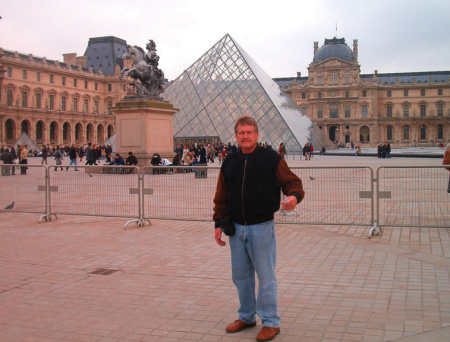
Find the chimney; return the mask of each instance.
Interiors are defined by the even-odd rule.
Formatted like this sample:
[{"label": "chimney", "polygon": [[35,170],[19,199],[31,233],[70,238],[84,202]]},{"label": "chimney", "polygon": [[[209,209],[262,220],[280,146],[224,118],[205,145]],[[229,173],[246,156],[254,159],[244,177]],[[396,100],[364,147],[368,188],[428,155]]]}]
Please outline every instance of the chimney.
[{"label": "chimney", "polygon": [[76,65],[76,57],[77,53],[66,53],[68,54],[63,54],[64,63],[68,64],[69,65]]},{"label": "chimney", "polygon": [[355,39],[353,41],[353,53],[356,61],[358,61],[358,41],[359,40]]},{"label": "chimney", "polygon": [[301,77],[301,72],[297,72],[297,77]]},{"label": "chimney", "polygon": [[317,52],[318,48],[318,41],[316,42],[314,42],[314,54]]},{"label": "chimney", "polygon": [[86,68],[87,57],[85,56],[77,56],[76,59],[76,65],[80,67],[80,66],[84,68]]}]

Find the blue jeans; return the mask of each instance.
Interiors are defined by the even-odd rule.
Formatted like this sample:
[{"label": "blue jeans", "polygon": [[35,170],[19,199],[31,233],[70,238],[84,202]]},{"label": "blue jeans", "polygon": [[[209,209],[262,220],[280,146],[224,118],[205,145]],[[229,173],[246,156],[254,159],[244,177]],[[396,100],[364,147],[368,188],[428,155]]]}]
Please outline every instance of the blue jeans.
[{"label": "blue jeans", "polygon": [[[263,222],[265,223],[244,226],[236,223],[234,223],[236,230],[235,236],[229,237],[231,254],[232,274],[232,279],[237,289],[240,303],[238,311],[239,319],[247,323],[252,323],[256,321],[255,313],[261,318],[263,326],[270,327],[278,327],[280,322],[280,318],[277,314],[277,283],[275,274],[276,260],[276,243],[274,221]],[[255,296],[255,272],[258,277],[259,285],[257,299]]]},{"label": "blue jeans", "polygon": [[[73,165],[77,166],[77,159],[76,158],[74,159],[70,159],[70,161],[69,166]],[[75,169],[76,170],[77,170],[76,166]]]}]

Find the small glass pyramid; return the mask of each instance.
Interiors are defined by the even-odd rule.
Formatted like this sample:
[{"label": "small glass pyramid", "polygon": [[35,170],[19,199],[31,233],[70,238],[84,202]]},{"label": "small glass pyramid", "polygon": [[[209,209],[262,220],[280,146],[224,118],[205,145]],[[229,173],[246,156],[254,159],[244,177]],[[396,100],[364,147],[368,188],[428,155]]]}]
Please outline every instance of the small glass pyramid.
[{"label": "small glass pyramid", "polygon": [[312,143],[316,150],[324,146],[329,150],[336,147],[315,124],[306,115],[302,114],[299,108],[235,41],[231,36],[227,34],[182,74],[170,84],[163,94],[165,99],[181,110],[174,116],[174,138],[217,137],[224,143],[235,142],[234,125],[238,117],[245,114],[254,117],[258,123],[259,131],[259,142],[271,143],[276,151],[280,143],[284,142],[289,153],[298,153],[307,142]]}]

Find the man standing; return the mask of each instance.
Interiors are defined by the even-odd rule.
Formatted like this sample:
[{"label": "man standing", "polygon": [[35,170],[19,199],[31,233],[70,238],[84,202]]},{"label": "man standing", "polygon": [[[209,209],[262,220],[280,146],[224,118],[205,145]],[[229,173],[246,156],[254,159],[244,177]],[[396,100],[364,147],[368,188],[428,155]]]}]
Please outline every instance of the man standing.
[{"label": "man standing", "polygon": [[[77,151],[76,146],[74,143],[71,148],[69,150],[69,157],[70,161],[69,166],[72,165],[78,166],[77,165]],[[75,167],[74,171],[78,171],[77,167]],[[66,167],[66,171],[70,170],[68,169],[70,168]]]},{"label": "man standing", "polygon": [[42,158],[41,165],[45,164],[44,163],[44,161],[47,166],[47,161],[48,153],[46,145],[43,145],[42,152]]},{"label": "man standing", "polygon": [[[240,302],[238,311],[239,319],[227,326],[226,331],[231,334],[256,325],[256,313],[261,318],[263,327],[257,337],[257,341],[262,342],[271,340],[280,333],[280,318],[277,314],[277,285],[275,273],[276,259],[276,244],[274,228],[274,213],[279,210],[281,197],[280,188],[287,197],[283,203],[284,210],[292,210],[305,197],[301,181],[289,168],[285,160],[275,151],[262,148],[258,145],[258,124],[251,116],[240,116],[235,125],[235,137],[240,147],[238,153],[232,153],[223,162],[219,175],[214,202],[215,240],[221,246],[227,245],[222,239],[221,219],[227,216],[232,220],[236,233],[229,237],[231,254],[232,278],[237,290]],[[258,295],[255,299],[255,271],[259,282]]]}]

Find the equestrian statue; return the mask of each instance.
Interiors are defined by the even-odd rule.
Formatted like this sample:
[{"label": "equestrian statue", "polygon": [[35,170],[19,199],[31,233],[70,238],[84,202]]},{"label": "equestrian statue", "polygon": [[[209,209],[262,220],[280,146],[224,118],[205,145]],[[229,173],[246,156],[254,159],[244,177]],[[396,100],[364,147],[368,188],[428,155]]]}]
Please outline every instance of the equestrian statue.
[{"label": "equestrian statue", "polygon": [[147,53],[140,47],[127,45],[127,51],[122,57],[134,60],[134,62],[131,68],[125,67],[121,70],[119,77],[124,78],[131,77],[134,81],[130,84],[133,85],[136,91],[136,96],[127,96],[124,98],[151,98],[161,100],[160,94],[164,92],[163,86],[164,82],[164,74],[162,70],[158,68],[159,57],[156,53],[156,45],[154,41],[150,40],[146,47],[148,51]]}]

